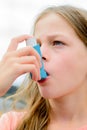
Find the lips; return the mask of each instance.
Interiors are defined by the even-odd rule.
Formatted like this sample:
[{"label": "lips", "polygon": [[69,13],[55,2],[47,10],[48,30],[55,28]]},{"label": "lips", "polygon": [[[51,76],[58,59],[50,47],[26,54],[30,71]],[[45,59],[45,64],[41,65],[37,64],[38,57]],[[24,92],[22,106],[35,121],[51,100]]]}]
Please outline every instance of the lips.
[{"label": "lips", "polygon": [[38,81],[40,84],[44,83],[46,80],[47,79],[42,79]]},{"label": "lips", "polygon": [[48,76],[44,79],[40,79],[38,82],[40,83],[45,82],[47,78],[49,75],[49,74],[45,69],[45,71],[47,75]]}]

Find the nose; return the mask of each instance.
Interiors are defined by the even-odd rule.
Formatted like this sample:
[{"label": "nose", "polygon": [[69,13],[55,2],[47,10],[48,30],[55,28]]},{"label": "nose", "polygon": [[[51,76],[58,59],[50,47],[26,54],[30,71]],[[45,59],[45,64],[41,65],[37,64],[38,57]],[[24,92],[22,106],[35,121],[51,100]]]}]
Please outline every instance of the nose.
[{"label": "nose", "polygon": [[48,53],[49,55],[48,47],[46,45],[42,44],[41,47],[42,59],[43,61],[47,61],[49,57]]},{"label": "nose", "polygon": [[42,56],[42,58],[45,62],[46,58]]}]

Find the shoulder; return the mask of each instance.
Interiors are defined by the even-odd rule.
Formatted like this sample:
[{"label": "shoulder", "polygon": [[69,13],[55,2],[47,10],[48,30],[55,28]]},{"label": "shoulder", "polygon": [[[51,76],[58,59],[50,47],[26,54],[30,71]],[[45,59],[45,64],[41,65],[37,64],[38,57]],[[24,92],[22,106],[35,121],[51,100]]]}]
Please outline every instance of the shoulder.
[{"label": "shoulder", "polygon": [[11,130],[15,129],[15,128],[20,121],[23,117],[25,114],[25,112],[20,112],[10,111],[12,112],[8,112],[3,114],[2,115],[0,118],[0,130]]},{"label": "shoulder", "polygon": [[78,130],[87,130],[87,125],[83,127]]}]

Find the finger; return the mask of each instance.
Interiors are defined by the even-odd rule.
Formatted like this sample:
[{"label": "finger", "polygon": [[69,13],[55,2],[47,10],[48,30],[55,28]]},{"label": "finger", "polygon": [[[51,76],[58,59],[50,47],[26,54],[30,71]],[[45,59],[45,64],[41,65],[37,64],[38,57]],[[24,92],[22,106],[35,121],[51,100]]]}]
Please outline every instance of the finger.
[{"label": "finger", "polygon": [[14,61],[20,64],[28,64],[29,66],[34,65],[35,65],[36,68],[38,73],[37,72],[38,76],[38,79],[40,79],[40,67],[41,67],[35,56],[22,56],[24,57],[16,58],[16,61]]},{"label": "finger", "polygon": [[41,67],[41,60],[40,56],[34,48],[28,46],[28,47],[23,48],[12,52],[9,52],[4,55],[4,59],[7,60],[10,58],[15,57],[20,57],[20,58],[24,56],[32,56],[36,57],[36,58],[40,65]]},{"label": "finger", "polygon": [[22,57],[13,59],[15,60],[11,62],[15,62],[21,64],[29,64],[27,65],[33,64],[37,67],[39,74],[40,72],[40,65],[35,56],[24,56]]},{"label": "finger", "polygon": [[[21,64],[19,65],[18,74],[21,75],[27,73],[32,73],[32,79],[36,81],[37,81],[41,78],[39,78],[39,73],[37,67],[33,64],[30,65],[26,64]],[[18,77],[18,76],[17,75],[17,77]]]},{"label": "finger", "polygon": [[27,35],[23,35],[12,39],[10,44],[7,50],[7,52],[12,51],[17,49],[19,43],[23,42],[24,40],[28,40],[26,39],[33,37],[28,35]]},{"label": "finger", "polygon": [[38,53],[33,47],[29,46],[24,48],[23,48],[17,51],[16,54],[17,57],[28,56],[35,56],[38,61],[42,60],[41,59],[39,54]]},{"label": "finger", "polygon": [[[39,63],[36,58],[35,56],[25,56],[21,57],[17,58],[19,57],[12,58],[14,57],[8,59],[5,63],[4,66],[6,66],[6,69],[7,67],[9,71],[9,69],[12,70],[12,74],[14,70],[15,74],[20,75],[18,74],[27,73],[22,70],[24,68],[20,68],[22,64],[23,65],[26,65],[24,66],[28,65],[28,67],[33,66],[35,67],[37,71],[37,73],[38,77],[37,75],[38,79],[40,79],[40,67]],[[33,78],[35,79],[34,75]],[[11,66],[11,68],[8,67]],[[20,71],[21,69],[21,73]],[[32,72],[31,70],[30,72]],[[23,71],[23,72],[22,73],[22,71]]]}]

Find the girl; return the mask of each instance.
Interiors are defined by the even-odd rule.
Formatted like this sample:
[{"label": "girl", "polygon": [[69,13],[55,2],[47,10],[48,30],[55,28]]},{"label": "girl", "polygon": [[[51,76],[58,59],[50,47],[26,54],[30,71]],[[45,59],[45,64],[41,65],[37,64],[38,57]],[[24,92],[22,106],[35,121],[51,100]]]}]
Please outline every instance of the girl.
[{"label": "girl", "polygon": [[[19,89],[15,97],[17,101],[20,96],[20,99],[24,99],[27,103],[26,109],[22,111],[12,111],[2,115],[0,121],[0,130],[83,130],[87,130],[87,11],[85,10],[70,6],[58,6],[54,7],[50,7],[44,10],[38,17],[34,25],[33,35],[37,40],[40,45],[42,54],[42,58],[44,65],[45,70],[48,74],[47,79],[41,80],[40,75],[40,68],[41,66],[39,54],[31,47],[26,47],[22,49],[16,50],[19,43],[32,37],[31,36],[25,35],[15,38],[11,42],[6,53],[2,59],[0,63],[0,94],[1,96],[5,94],[11,86],[14,80],[19,76],[25,73],[32,72],[32,80],[27,83],[27,87],[23,86],[20,91]],[[29,76],[26,78],[29,79]]]}]

